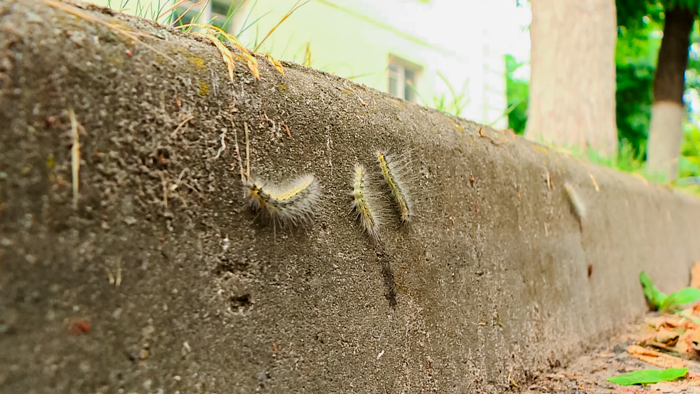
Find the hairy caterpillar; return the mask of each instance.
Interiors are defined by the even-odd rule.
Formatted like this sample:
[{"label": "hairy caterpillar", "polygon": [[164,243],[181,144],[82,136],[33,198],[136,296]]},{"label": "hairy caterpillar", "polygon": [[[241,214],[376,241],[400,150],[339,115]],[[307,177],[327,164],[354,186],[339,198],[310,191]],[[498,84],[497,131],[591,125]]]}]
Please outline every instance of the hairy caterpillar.
[{"label": "hairy caterpillar", "polygon": [[585,217],[586,213],[586,209],[578,194],[570,183],[565,183],[564,187],[566,192],[567,198],[571,207],[572,212],[574,213],[578,221],[580,226],[582,226],[582,221]]},{"label": "hairy caterpillar", "polygon": [[354,169],[353,186],[353,190],[352,194],[353,200],[352,206],[356,213],[356,218],[359,219],[364,229],[369,235],[375,239],[379,239],[379,235],[378,230],[381,223],[379,218],[380,212],[380,208],[377,204],[375,199],[368,187],[368,177],[365,169],[361,164],[356,164]]},{"label": "hairy caterpillar", "polygon": [[392,196],[398,207],[402,223],[406,224],[412,219],[413,215],[412,207],[408,196],[409,192],[406,183],[402,180],[402,175],[405,168],[400,162],[394,161],[381,151],[377,151],[376,157],[384,179],[390,191]]},{"label": "hairy caterpillar", "polygon": [[276,231],[277,223],[282,227],[310,224],[313,220],[316,208],[320,195],[320,185],[313,175],[309,174],[304,175],[285,185],[277,186],[262,180],[251,177],[250,172],[250,148],[248,134],[248,124],[244,123],[246,150],[246,169],[244,170],[238,146],[237,136],[234,134],[236,146],[236,152],[241,170],[241,180],[244,186],[245,197],[247,201],[247,205],[257,212],[261,212],[271,220]]},{"label": "hairy caterpillar", "polygon": [[273,224],[279,224],[283,227],[308,224],[312,222],[319,197],[319,184],[313,175],[308,174],[300,177],[288,184],[281,186],[276,186],[263,181],[250,178],[244,183],[248,204],[254,211],[261,212],[272,220]]}]

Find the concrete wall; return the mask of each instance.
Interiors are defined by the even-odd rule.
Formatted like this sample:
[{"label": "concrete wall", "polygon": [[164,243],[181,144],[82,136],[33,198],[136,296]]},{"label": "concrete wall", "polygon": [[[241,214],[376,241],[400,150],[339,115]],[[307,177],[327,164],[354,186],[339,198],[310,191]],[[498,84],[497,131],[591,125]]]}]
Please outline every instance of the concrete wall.
[{"label": "concrete wall", "polygon": [[[0,6],[0,257],[0,388],[3,393],[165,392],[170,393],[329,392],[504,392],[513,380],[523,387],[531,374],[562,362],[644,313],[645,308],[637,277],[645,269],[665,292],[686,285],[688,266],[700,257],[698,201],[635,178],[581,162],[489,127],[482,131],[500,145],[478,135],[479,125],[405,102],[318,71],[287,63],[285,78],[260,58],[262,79],[256,81],[243,64],[237,64],[235,82],[230,83],[219,53],[209,42],[143,22],[85,10],[94,18],[156,35],[144,47],[101,25],[35,1],[1,1]],[[372,155],[379,148],[406,154],[417,220],[403,228],[391,209],[379,243],[368,239],[350,213],[350,183],[354,164],[359,161],[376,173]],[[323,187],[316,221],[305,229],[276,230],[245,208],[234,141],[242,148],[244,124],[250,128],[251,163],[255,174],[281,181],[305,173],[314,173]],[[80,185],[77,209],[73,209],[70,108],[80,124]],[[564,192],[565,182],[574,186],[586,214],[579,223]]]}]

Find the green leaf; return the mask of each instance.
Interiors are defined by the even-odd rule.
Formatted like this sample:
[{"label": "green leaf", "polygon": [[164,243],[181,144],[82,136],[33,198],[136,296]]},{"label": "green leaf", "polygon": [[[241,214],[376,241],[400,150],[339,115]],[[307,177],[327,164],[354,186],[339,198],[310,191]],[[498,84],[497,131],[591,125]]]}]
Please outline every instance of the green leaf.
[{"label": "green leaf", "polygon": [[640,281],[643,288],[644,294],[648,302],[653,310],[658,310],[667,298],[666,294],[662,293],[653,283],[646,273],[643,271],[641,271],[640,276]]},{"label": "green leaf", "polygon": [[687,287],[677,292],[673,293],[666,297],[661,304],[659,309],[664,310],[672,307],[686,304],[694,302],[700,299],[700,289],[695,288],[691,287]]},{"label": "green leaf", "polygon": [[607,378],[608,381],[621,385],[649,384],[674,380],[685,376],[689,368],[670,368],[672,369],[658,370],[641,370],[618,376]]}]

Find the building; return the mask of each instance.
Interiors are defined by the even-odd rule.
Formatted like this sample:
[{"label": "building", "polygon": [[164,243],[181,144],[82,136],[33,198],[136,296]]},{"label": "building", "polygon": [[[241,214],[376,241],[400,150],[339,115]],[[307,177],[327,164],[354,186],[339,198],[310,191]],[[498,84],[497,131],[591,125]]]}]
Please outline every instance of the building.
[{"label": "building", "polygon": [[[301,6],[277,27],[273,33],[258,47],[258,52],[268,52],[277,59],[290,60],[332,73],[426,106],[436,107],[468,119],[502,128],[507,127],[507,110],[504,54],[506,48],[500,14],[503,10],[515,6],[505,0],[311,0],[303,4],[295,0],[203,0],[198,3],[184,3],[179,6],[180,23],[192,21],[215,24],[236,35],[248,48],[255,48],[295,5]],[[148,17],[157,9],[167,10],[174,3],[169,0],[167,5],[158,0],[130,0],[131,8],[125,11]],[[160,22],[168,22],[169,16],[164,16]],[[98,0],[104,5],[110,0]]]}]

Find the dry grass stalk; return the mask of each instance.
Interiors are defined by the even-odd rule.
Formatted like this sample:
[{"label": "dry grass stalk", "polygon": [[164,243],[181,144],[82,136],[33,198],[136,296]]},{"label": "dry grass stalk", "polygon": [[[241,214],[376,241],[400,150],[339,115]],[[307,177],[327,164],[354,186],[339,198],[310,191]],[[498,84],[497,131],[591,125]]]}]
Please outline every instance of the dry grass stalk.
[{"label": "dry grass stalk", "polygon": [[74,111],[71,107],[69,110],[69,115],[71,123],[71,134],[72,144],[71,153],[72,175],[73,201],[73,205],[76,210],[78,208],[79,190],[80,153],[80,146],[78,125]]},{"label": "dry grass stalk", "polygon": [[293,7],[285,15],[267,34],[259,44],[254,48],[254,52],[256,52],[276,29],[298,9],[308,3],[311,0],[308,0],[301,4],[300,5],[298,0]]},{"label": "dry grass stalk", "polygon": [[236,37],[226,32],[219,27],[207,24],[193,23],[175,27],[181,29],[191,27],[199,27],[201,31],[190,33],[207,38],[215,45],[221,54],[224,61],[226,63],[230,79],[234,80],[235,61],[238,55],[234,55],[232,51],[216,36],[218,34],[222,36],[232,45],[241,51],[241,56],[256,79],[260,78],[258,63],[256,58],[240,43]]},{"label": "dry grass stalk", "polygon": [[[191,10],[195,7],[208,0],[201,0],[196,3],[191,4],[176,20],[171,23],[171,26],[173,26],[178,22]],[[160,17],[165,15],[169,12],[175,9],[181,5],[190,1],[186,0],[182,0],[158,17],[160,18]]]},{"label": "dry grass stalk", "polygon": [[133,41],[174,62],[175,60],[166,54],[141,40],[141,38],[147,37],[154,38],[152,35],[146,33],[134,32],[114,24],[109,23],[89,13],[83,11],[73,6],[57,0],[41,0],[49,6],[53,8],[59,9],[82,19],[105,27]]},{"label": "dry grass stalk", "polygon": [[285,75],[284,69],[281,63],[272,57],[269,53],[265,53],[264,56],[265,56],[267,60],[269,60],[278,71],[279,72],[280,72],[284,77]]}]

